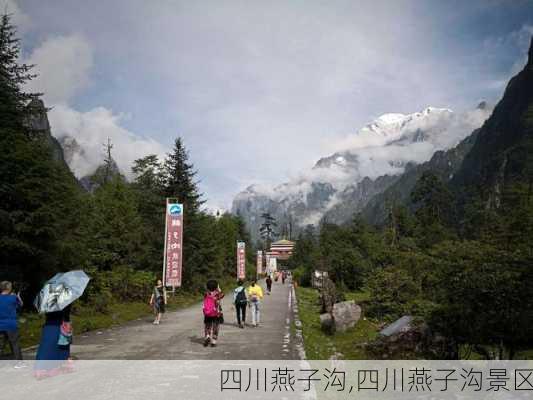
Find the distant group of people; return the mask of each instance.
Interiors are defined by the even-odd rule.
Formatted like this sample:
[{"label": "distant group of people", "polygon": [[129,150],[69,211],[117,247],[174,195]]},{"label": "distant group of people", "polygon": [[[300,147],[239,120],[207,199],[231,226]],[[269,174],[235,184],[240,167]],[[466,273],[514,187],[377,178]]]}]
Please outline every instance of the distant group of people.
[{"label": "distant group of people", "polygon": [[[217,344],[220,326],[224,321],[221,301],[225,296],[218,284],[217,280],[209,280],[206,285],[206,291],[203,302],[204,328],[204,338],[203,342],[204,346],[208,346],[215,347]],[[238,327],[244,329],[246,322],[246,311],[248,307],[251,309],[252,319],[252,326],[257,327],[260,323],[260,303],[264,296],[261,286],[257,284],[257,280],[253,280],[248,288],[245,288],[243,280],[239,280],[236,287],[233,291],[233,304],[236,314],[236,319]]]},{"label": "distant group of people", "polygon": [[[225,296],[217,281],[213,279],[207,281],[202,306],[204,327],[203,344],[205,346],[215,347],[218,340],[220,325],[224,323],[224,314],[222,308],[222,300]],[[261,320],[261,303],[265,294],[262,287],[258,284],[257,280],[252,280],[249,286],[245,287],[244,281],[240,279],[233,291],[232,303],[235,311],[237,326],[242,329],[246,327],[247,309],[250,309],[251,317],[251,327],[259,327]],[[161,280],[158,280],[151,295],[149,303],[153,308],[155,316],[153,323],[155,325],[159,325],[167,303],[167,294],[164,286]],[[266,287],[266,294],[270,295],[272,291],[273,278],[269,275],[265,279]]]}]

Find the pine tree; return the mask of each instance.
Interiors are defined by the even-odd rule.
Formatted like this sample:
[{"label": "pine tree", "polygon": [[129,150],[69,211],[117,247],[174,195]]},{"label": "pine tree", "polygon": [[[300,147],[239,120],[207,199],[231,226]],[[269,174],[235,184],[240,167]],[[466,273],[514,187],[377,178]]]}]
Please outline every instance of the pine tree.
[{"label": "pine tree", "polygon": [[180,202],[184,204],[184,209],[188,217],[198,213],[203,202],[202,195],[199,190],[195,177],[197,173],[194,169],[193,164],[189,162],[189,156],[181,138],[176,138],[174,148],[172,153],[168,154],[164,164],[165,178],[165,188],[164,193],[167,198],[175,198]]},{"label": "pine tree", "polygon": [[159,272],[163,261],[164,236],[165,228],[165,199],[163,193],[163,181],[162,166],[156,155],[150,155],[135,161],[132,170],[135,176],[132,187],[136,197],[138,210],[142,220],[143,241],[147,246],[147,250],[144,254],[144,259],[140,260],[141,267],[154,271]]},{"label": "pine tree", "polygon": [[5,14],[1,16],[0,31],[0,123],[5,135],[9,129],[20,133],[25,130],[23,125],[25,109],[31,99],[39,97],[39,94],[27,93],[22,90],[23,85],[36,76],[30,72],[34,65],[20,64],[18,63],[20,52],[20,40],[16,35],[16,29],[11,23],[10,14]]}]

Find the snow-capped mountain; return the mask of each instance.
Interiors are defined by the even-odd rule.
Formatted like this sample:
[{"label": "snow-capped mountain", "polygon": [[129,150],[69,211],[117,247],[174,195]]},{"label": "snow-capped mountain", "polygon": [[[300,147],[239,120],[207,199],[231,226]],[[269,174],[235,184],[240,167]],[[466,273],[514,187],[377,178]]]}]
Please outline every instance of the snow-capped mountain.
[{"label": "snow-capped mountain", "polygon": [[347,220],[364,207],[371,197],[381,192],[397,180],[409,164],[418,164],[429,160],[436,151],[448,149],[456,145],[482,124],[490,114],[490,110],[485,103],[481,103],[476,109],[461,113],[455,113],[450,109],[429,107],[419,112],[408,114],[391,113],[382,115],[353,134],[340,141],[337,145],[338,150],[331,155],[318,160],[313,168],[282,184],[272,187],[252,185],[237,195],[233,201],[232,212],[241,215],[245,220],[254,238],[256,239],[262,213],[268,212],[277,218],[280,232],[290,219],[293,228],[316,224],[326,216],[329,221],[341,223]]}]

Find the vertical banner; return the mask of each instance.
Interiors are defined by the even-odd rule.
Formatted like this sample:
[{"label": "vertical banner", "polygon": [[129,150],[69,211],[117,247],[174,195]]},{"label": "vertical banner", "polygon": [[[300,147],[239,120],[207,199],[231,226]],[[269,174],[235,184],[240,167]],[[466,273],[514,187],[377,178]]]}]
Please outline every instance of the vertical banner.
[{"label": "vertical banner", "polygon": [[164,263],[164,269],[163,273],[165,286],[181,287],[182,279],[182,256],[183,234],[183,204],[170,202],[167,198],[166,215],[165,240]]},{"label": "vertical banner", "polygon": [[269,276],[272,272],[270,269],[270,255],[268,251],[266,253],[265,251],[265,256],[266,272]]},{"label": "vertical banner", "polygon": [[237,278],[240,279],[245,279],[246,274],[245,267],[245,242],[243,242],[239,241],[238,243],[237,241]]},{"label": "vertical banner", "polygon": [[257,254],[257,275],[261,275],[263,272],[263,265],[262,263],[263,259],[262,255],[262,251],[258,251]]}]

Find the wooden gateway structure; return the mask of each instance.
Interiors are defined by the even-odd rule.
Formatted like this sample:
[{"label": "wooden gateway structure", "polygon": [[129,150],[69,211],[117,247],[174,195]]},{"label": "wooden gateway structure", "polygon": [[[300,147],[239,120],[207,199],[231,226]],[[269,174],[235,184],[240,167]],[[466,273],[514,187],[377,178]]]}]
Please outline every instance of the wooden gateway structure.
[{"label": "wooden gateway structure", "polygon": [[279,261],[285,261],[289,259],[292,254],[294,248],[295,242],[283,239],[272,243],[269,251],[270,257],[276,258]]}]

